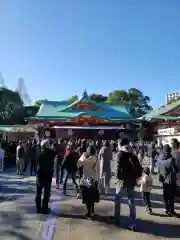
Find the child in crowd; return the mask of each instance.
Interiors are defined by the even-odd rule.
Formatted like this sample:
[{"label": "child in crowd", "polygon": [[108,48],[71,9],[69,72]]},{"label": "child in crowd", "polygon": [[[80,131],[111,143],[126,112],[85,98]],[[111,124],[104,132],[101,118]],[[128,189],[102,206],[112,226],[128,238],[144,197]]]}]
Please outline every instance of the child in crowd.
[{"label": "child in crowd", "polygon": [[145,210],[148,211],[149,214],[153,213],[152,212],[150,197],[153,183],[152,178],[150,174],[150,169],[147,167],[145,167],[144,170],[144,174],[141,181],[140,191],[142,192],[143,198],[146,205],[146,206]]}]

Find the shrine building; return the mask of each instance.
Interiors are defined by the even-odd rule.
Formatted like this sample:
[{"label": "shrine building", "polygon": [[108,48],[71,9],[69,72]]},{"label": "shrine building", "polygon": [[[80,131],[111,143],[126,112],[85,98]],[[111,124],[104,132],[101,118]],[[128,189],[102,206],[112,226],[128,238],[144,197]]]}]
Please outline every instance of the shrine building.
[{"label": "shrine building", "polygon": [[85,90],[81,98],[74,102],[62,101],[51,101],[45,100],[35,117],[28,118],[28,123],[33,124],[40,125],[54,129],[56,137],[60,137],[63,138],[69,136],[74,136],[78,137],[83,135],[85,137],[97,135],[97,134],[102,136],[105,138],[114,138],[118,131],[123,131],[124,129],[128,129],[128,124],[136,119],[135,118],[132,113],[131,105],[122,101],[121,103],[116,104],[112,104],[104,102],[100,103],[93,101],[88,95]]},{"label": "shrine building", "polygon": [[147,121],[151,123],[154,127],[154,129],[156,133],[156,137],[159,143],[166,144],[170,144],[172,138],[177,138],[180,142],[180,100],[176,100],[176,101],[170,104],[166,105],[154,110],[140,118]]}]

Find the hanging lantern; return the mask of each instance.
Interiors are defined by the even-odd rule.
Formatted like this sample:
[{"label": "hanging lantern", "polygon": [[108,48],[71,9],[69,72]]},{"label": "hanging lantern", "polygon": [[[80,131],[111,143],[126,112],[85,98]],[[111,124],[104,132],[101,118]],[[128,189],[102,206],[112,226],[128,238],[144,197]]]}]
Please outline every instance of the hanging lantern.
[{"label": "hanging lantern", "polygon": [[72,136],[73,134],[73,133],[72,129],[68,129],[68,136]]},{"label": "hanging lantern", "polygon": [[99,130],[98,134],[101,136],[104,134],[104,130]]},{"label": "hanging lantern", "polygon": [[48,137],[49,139],[50,135],[50,131],[45,131],[45,137]]}]

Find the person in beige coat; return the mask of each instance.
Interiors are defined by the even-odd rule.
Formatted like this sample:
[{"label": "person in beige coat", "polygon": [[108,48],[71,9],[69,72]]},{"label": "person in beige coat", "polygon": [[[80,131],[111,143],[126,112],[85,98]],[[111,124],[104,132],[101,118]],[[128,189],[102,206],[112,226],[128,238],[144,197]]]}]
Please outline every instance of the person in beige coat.
[{"label": "person in beige coat", "polygon": [[108,141],[104,141],[103,143],[103,147],[100,150],[98,158],[100,163],[100,179],[101,185],[100,183],[101,193],[105,194],[109,194],[108,193],[110,186],[110,181],[112,176],[111,169],[111,162],[113,157],[112,155],[112,151],[110,145]]},{"label": "person in beige coat", "polygon": [[[89,218],[91,218],[94,214],[94,210],[95,202],[99,202],[99,192],[98,188],[99,176],[99,167],[98,160],[95,154],[95,150],[91,145],[89,148],[88,146],[87,152],[82,154],[82,155],[77,163],[78,167],[83,166],[83,177],[81,181],[80,180],[82,192],[82,201],[85,205],[86,203],[87,210],[87,214],[85,215]],[[92,181],[92,185],[90,188],[86,187],[83,181],[89,179],[93,180]]]}]

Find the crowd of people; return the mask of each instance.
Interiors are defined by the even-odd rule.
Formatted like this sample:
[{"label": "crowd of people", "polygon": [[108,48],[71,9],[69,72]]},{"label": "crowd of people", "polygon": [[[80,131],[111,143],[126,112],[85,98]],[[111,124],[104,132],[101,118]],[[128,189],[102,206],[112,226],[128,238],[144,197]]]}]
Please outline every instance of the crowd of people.
[{"label": "crowd of people", "polygon": [[[180,173],[180,144],[177,139],[172,139],[171,148],[169,144],[157,146],[157,142],[152,142],[148,144],[140,143],[132,143],[129,139],[125,137],[116,141],[95,141],[91,139],[61,140],[57,142],[53,140],[47,139],[37,142],[36,140],[25,142],[19,142],[16,149],[16,167],[18,175],[22,175],[29,169],[29,175],[36,174],[37,181],[36,202],[37,213],[41,213],[48,214],[50,210],[48,205],[51,194],[51,186],[53,175],[55,175],[56,181],[56,188],[59,189],[62,183],[63,194],[66,195],[68,179],[71,178],[76,190],[77,198],[82,198],[82,203],[86,205],[87,209],[86,217],[91,219],[95,213],[95,203],[99,202],[102,194],[108,194],[110,187],[110,182],[112,175],[111,162],[114,161],[115,165],[116,190],[114,204],[114,215],[112,218],[116,224],[120,225],[121,201],[125,194],[127,195],[130,212],[130,228],[135,230],[136,226],[136,208],[134,198],[135,186],[140,183],[140,190],[145,203],[145,209],[150,215],[153,211],[151,201],[151,191],[153,187],[153,179],[152,175],[157,174],[159,182],[162,182],[163,197],[165,209],[165,213],[170,216],[175,216],[174,201],[176,195],[178,191],[177,184],[177,179]],[[149,161],[149,166],[143,167],[143,163],[145,156]],[[44,188],[44,196],[41,202],[42,191]]]}]

